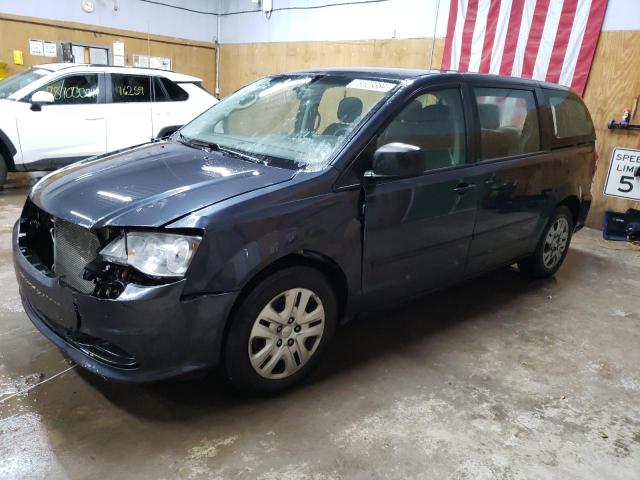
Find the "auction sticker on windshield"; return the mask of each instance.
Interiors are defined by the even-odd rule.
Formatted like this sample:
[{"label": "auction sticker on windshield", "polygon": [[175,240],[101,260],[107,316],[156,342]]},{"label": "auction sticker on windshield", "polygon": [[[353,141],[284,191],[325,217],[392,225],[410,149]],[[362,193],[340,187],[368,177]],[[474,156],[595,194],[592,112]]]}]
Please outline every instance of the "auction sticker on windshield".
[{"label": "auction sticker on windshield", "polygon": [[360,79],[356,79],[347,84],[346,88],[358,89],[374,91],[383,92],[387,92],[391,90],[396,84],[394,83],[379,81]]},{"label": "auction sticker on windshield", "polygon": [[626,198],[636,200],[640,200],[640,150],[632,150],[620,148],[615,148],[611,160],[604,191],[604,195]]}]

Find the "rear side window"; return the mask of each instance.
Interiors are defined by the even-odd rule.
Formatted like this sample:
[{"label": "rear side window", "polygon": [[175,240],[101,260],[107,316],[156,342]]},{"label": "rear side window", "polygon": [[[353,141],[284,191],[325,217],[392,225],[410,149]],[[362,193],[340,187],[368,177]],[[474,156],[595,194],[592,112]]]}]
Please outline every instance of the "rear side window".
[{"label": "rear side window", "polygon": [[538,115],[534,93],[528,90],[501,88],[474,88],[477,105],[481,130],[482,159],[485,160],[534,152],[540,150],[540,132]]},{"label": "rear side window", "polygon": [[583,102],[573,93],[566,91],[560,91],[546,90],[548,96],[553,119],[554,131],[556,138],[562,140],[579,137],[590,136],[593,134],[592,122],[589,114]]},{"label": "rear side window", "polygon": [[148,102],[152,99],[150,90],[151,84],[151,80],[149,76],[136,75],[111,74],[112,88],[112,101],[115,103]]},{"label": "rear side window", "polygon": [[154,81],[155,83],[155,101],[159,102],[170,101],[183,101],[187,100],[189,96],[187,92],[174,82],[164,77],[155,77]]},{"label": "rear side window", "polygon": [[98,74],[78,74],[76,75],[70,75],[56,80],[39,89],[39,91],[46,91],[51,93],[54,97],[56,105],[96,104],[98,100],[99,90]]}]

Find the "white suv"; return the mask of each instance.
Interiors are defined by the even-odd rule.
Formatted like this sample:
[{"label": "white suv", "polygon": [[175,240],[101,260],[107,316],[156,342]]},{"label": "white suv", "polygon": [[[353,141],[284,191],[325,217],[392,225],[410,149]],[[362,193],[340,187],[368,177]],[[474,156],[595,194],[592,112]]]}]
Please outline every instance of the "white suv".
[{"label": "white suv", "polygon": [[7,171],[24,171],[51,170],[87,157],[150,141],[151,139],[168,135],[216,103],[217,99],[204,90],[198,78],[166,71],[125,67],[94,66],[64,63],[37,66],[27,71],[0,81],[0,186],[5,180]]}]

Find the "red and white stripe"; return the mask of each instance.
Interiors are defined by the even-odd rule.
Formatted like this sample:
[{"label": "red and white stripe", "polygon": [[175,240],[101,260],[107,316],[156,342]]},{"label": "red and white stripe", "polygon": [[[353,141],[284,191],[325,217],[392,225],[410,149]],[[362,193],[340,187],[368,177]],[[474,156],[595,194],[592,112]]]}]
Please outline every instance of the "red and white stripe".
[{"label": "red and white stripe", "polygon": [[450,0],[450,6],[442,69],[508,75],[557,83],[572,87],[581,94],[584,90],[607,6],[607,0]]}]

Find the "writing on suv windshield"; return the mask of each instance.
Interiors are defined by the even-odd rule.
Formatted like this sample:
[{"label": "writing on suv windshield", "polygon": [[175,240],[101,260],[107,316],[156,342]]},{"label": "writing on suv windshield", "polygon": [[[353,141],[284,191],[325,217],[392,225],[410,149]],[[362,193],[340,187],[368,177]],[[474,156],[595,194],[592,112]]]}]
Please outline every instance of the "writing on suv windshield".
[{"label": "writing on suv windshield", "polygon": [[181,131],[183,138],[190,138],[193,144],[212,145],[244,153],[253,159],[277,166],[314,171],[320,170],[328,164],[336,151],[350,135],[390,94],[397,84],[393,82],[331,75],[286,75],[263,79],[240,90],[222,101],[186,126]]}]

